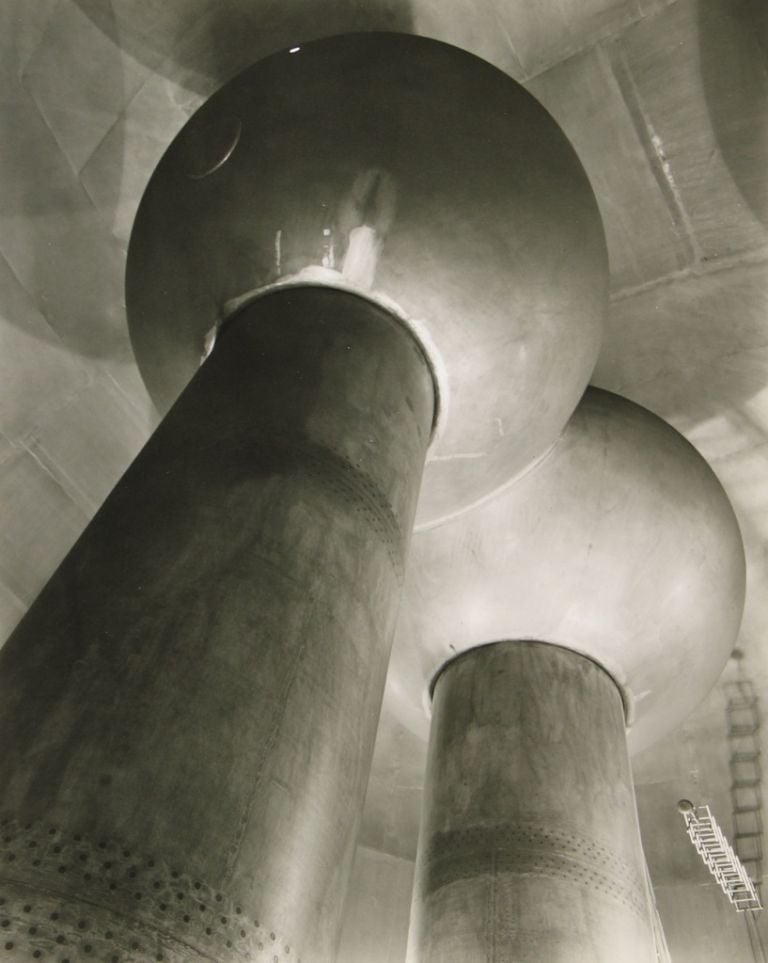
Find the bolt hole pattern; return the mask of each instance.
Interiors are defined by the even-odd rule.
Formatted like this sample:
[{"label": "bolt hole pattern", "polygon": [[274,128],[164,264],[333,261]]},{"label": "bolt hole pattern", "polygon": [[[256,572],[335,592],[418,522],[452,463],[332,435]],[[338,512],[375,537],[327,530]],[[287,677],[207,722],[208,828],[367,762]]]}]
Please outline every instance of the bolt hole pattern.
[{"label": "bolt hole pattern", "polygon": [[606,847],[578,833],[533,826],[471,828],[432,834],[423,865],[427,867],[427,895],[459,879],[486,875],[494,865],[496,875],[539,876],[575,883],[619,903],[643,921],[647,921],[644,881],[637,870]]},{"label": "bolt hole pattern", "polygon": [[[0,945],[5,945],[8,959],[23,963],[34,958],[55,963],[76,963],[88,959],[118,963],[191,963],[204,961],[265,963],[274,959],[273,930],[243,915],[241,903],[175,867],[169,868],[155,854],[143,856],[128,849],[122,839],[89,841],[82,834],[70,835],[54,826],[24,823],[5,815],[0,821]],[[11,852],[19,858],[13,864],[13,879],[3,879],[2,868]],[[283,952],[277,960],[296,959],[289,944],[283,942]],[[93,867],[94,873],[82,876],[83,866]]]},{"label": "bolt hole pattern", "polygon": [[[306,438],[294,444],[282,441],[278,444],[271,437],[259,450],[259,463],[262,470],[269,469],[275,474],[300,475],[317,484],[320,490],[364,522],[366,528],[384,548],[398,580],[403,581],[405,539],[395,511],[386,496],[372,478],[360,467],[352,463],[341,453]],[[253,439],[258,438],[258,429],[254,427]]]}]

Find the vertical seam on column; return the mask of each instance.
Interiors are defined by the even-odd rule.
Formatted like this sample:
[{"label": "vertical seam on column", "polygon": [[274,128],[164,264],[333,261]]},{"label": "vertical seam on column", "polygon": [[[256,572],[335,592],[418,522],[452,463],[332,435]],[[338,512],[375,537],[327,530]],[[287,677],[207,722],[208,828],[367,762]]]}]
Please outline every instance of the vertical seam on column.
[{"label": "vertical seam on column", "polygon": [[[270,730],[268,738],[264,744],[264,750],[261,754],[261,760],[256,772],[249,797],[239,822],[233,846],[234,850],[228,855],[224,871],[222,886],[230,886],[250,818],[251,811],[256,797],[256,791],[261,781],[265,762],[276,739],[284,718],[289,693],[295,683],[306,647],[306,641],[302,641],[297,650],[296,656],[285,684],[280,692],[279,703],[282,711]],[[314,617],[314,605],[312,605],[302,627],[302,634],[306,640],[306,630]]]}]

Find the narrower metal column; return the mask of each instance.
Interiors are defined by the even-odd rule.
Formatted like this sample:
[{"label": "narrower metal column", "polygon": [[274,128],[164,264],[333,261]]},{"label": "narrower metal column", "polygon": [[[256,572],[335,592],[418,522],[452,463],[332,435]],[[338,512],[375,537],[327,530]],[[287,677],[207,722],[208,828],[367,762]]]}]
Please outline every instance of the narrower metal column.
[{"label": "narrower metal column", "polygon": [[656,960],[632,782],[625,742],[623,704],[615,682],[593,662],[569,650],[533,642],[502,642],[468,651],[445,666],[436,683],[423,816],[409,942],[409,960],[421,963],[556,963],[649,963]]},{"label": "narrower metal column", "polygon": [[321,288],[295,288],[256,300],[226,324],[211,355],[69,555],[0,654],[0,954],[6,959],[145,961],[332,960],[370,762],[403,568],[433,415],[434,395],[430,368],[413,336],[380,307],[350,294]]}]

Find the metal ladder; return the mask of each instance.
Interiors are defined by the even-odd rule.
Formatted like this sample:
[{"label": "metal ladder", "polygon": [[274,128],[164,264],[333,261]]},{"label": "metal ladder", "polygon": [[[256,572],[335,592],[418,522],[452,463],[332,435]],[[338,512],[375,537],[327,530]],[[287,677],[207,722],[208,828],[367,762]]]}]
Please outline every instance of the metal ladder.
[{"label": "metal ladder", "polygon": [[734,849],[753,880],[759,896],[762,877],[762,814],[760,724],[758,697],[751,682],[744,678],[724,685],[727,701],[726,709],[730,755],[729,762],[731,777],[731,795],[734,825]]},{"label": "metal ladder", "polygon": [[678,806],[684,818],[688,835],[704,862],[727,897],[739,912],[760,910],[762,907],[754,885],[742,863],[725,838],[708,806],[704,805],[696,807],[684,801]]}]

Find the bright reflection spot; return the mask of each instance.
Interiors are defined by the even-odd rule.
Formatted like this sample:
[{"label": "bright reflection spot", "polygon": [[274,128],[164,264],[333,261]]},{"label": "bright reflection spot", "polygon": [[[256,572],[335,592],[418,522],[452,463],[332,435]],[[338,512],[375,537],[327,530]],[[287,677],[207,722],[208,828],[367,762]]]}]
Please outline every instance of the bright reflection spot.
[{"label": "bright reflection spot", "polygon": [[296,53],[300,51],[300,46],[298,46],[290,48],[288,52],[292,54]]},{"label": "bright reflection spot", "polygon": [[381,240],[378,236],[376,230],[368,225],[363,224],[352,229],[349,233],[347,251],[345,255],[342,267],[342,274],[346,280],[365,290],[370,289],[373,285],[378,259],[382,244]]}]

